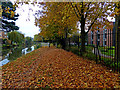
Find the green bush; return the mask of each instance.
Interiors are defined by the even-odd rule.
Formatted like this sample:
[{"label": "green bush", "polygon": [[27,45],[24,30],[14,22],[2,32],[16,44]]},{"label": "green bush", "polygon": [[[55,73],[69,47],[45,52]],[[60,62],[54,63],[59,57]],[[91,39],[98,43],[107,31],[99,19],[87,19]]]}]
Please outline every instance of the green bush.
[{"label": "green bush", "polygon": [[2,44],[3,47],[7,46],[5,45],[7,44]]},{"label": "green bush", "polygon": [[87,52],[83,54],[83,57],[87,58],[91,60],[96,60],[96,55],[91,52]]},{"label": "green bush", "polygon": [[18,45],[15,43],[13,43],[13,45]]},{"label": "green bush", "polygon": [[35,45],[35,49],[37,49],[41,47],[41,43]]}]

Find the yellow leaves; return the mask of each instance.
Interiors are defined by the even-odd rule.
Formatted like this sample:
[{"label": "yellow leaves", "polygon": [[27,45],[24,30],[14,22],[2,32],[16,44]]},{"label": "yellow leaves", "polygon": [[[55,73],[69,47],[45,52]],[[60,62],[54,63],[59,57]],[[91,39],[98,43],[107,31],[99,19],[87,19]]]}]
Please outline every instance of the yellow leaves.
[{"label": "yellow leaves", "polygon": [[115,8],[115,12],[118,12],[120,10],[117,8]]},{"label": "yellow leaves", "polygon": [[118,7],[120,3],[118,2],[116,2],[116,6]]},{"label": "yellow leaves", "polygon": [[15,12],[13,11],[11,11],[11,17],[14,17]]},{"label": "yellow leaves", "polygon": [[16,4],[20,2],[16,2],[13,6],[14,7],[18,7],[18,4]]},{"label": "yellow leaves", "polygon": [[66,17],[65,15],[62,19],[64,20]]},{"label": "yellow leaves", "polygon": [[7,9],[8,10],[10,10],[9,6]]},{"label": "yellow leaves", "polygon": [[71,4],[74,6],[77,4],[74,2]]},{"label": "yellow leaves", "polygon": [[[43,13],[47,15],[45,18],[44,16],[40,18],[40,22],[39,22],[41,30],[45,33],[46,33],[47,38],[48,37],[50,36],[50,37],[54,36],[53,31],[54,33],[54,29],[57,34],[58,32],[58,36],[60,35],[64,35],[64,28],[67,27],[71,27],[69,26],[75,27],[76,25],[76,23],[74,23],[76,20],[77,22],[77,20],[71,11],[70,6],[72,6],[67,3],[50,3],[48,4],[47,2],[46,7],[49,8],[48,12]],[[51,26],[52,27],[54,28],[46,28],[45,24],[44,26],[45,23]],[[56,30],[61,30],[61,32],[60,32]],[[55,24],[55,25],[53,24],[54,22]],[[52,32],[49,32],[50,31]]]},{"label": "yellow leaves", "polygon": [[0,4],[0,17],[2,17],[2,14],[3,10]]},{"label": "yellow leaves", "polygon": [[101,75],[100,78],[103,79],[103,75]]},{"label": "yellow leaves", "polygon": [[37,22],[35,22],[35,26],[37,26]]}]

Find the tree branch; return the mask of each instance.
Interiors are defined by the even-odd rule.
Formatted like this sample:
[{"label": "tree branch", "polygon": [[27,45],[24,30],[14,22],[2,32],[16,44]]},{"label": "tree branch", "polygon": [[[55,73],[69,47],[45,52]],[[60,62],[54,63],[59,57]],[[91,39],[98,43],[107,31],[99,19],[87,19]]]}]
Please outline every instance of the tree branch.
[{"label": "tree branch", "polygon": [[91,24],[89,28],[88,27],[88,31],[84,34],[87,34],[90,30],[92,26],[95,22],[99,16],[101,12],[101,10],[104,8],[101,8],[100,11],[97,16]]},{"label": "tree branch", "polygon": [[85,21],[86,19],[88,14],[88,10],[91,3],[91,1],[88,6],[87,11],[85,17]]},{"label": "tree branch", "polygon": [[87,34],[91,28],[94,23],[97,19],[99,15],[98,15],[91,24],[88,30],[85,34]]},{"label": "tree branch", "polygon": [[81,23],[81,20],[79,18],[80,18],[77,13],[73,5],[72,6],[72,2],[71,4],[73,9],[74,9],[75,13],[79,20]]},{"label": "tree branch", "polygon": [[76,8],[80,16],[81,16],[80,12],[77,6],[75,5]]}]

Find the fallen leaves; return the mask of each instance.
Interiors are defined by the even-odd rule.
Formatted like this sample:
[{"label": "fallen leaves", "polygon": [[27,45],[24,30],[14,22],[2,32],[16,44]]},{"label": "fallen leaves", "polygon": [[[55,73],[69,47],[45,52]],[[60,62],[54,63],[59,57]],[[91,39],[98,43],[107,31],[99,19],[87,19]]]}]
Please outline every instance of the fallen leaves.
[{"label": "fallen leaves", "polygon": [[77,56],[70,52],[65,51],[61,49],[51,48],[44,47],[36,50],[20,58],[19,58],[15,61],[9,63],[3,66],[2,67],[2,88],[22,88],[20,87],[27,88],[39,88],[43,87],[50,88],[92,88],[107,88],[111,87],[111,88],[115,87],[119,87],[119,81],[118,83],[119,77],[118,79],[119,74],[111,72],[104,67],[100,65],[95,63],[94,61],[84,60],[84,59]]}]

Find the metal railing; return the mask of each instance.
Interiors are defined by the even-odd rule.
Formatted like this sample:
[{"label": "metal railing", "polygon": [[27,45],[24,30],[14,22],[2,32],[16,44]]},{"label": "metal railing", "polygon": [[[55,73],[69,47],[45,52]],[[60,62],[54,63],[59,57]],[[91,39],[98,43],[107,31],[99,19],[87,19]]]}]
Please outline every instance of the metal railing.
[{"label": "metal railing", "polygon": [[[88,58],[92,59],[96,61],[96,63],[101,63],[101,64],[106,66],[113,70],[113,71],[118,70],[116,71],[120,70],[120,61],[115,58],[115,50],[116,46],[115,48],[116,42],[115,43],[116,38],[115,40],[116,37],[115,32],[114,34],[113,32],[109,30],[105,33],[99,33],[99,41],[98,38],[98,33],[94,33],[93,35],[94,35],[92,39],[91,37],[93,36],[88,34],[87,39],[86,43],[87,41],[86,49],[87,47],[86,51],[88,51],[84,54],[82,55],[85,56],[87,58]],[[76,40],[77,41],[73,40],[73,38],[72,37],[68,39],[68,46],[67,50],[70,51],[70,50],[75,53],[79,55],[80,55],[81,51],[80,52],[81,48],[81,43],[79,41],[80,37],[78,35],[78,41]]]}]

